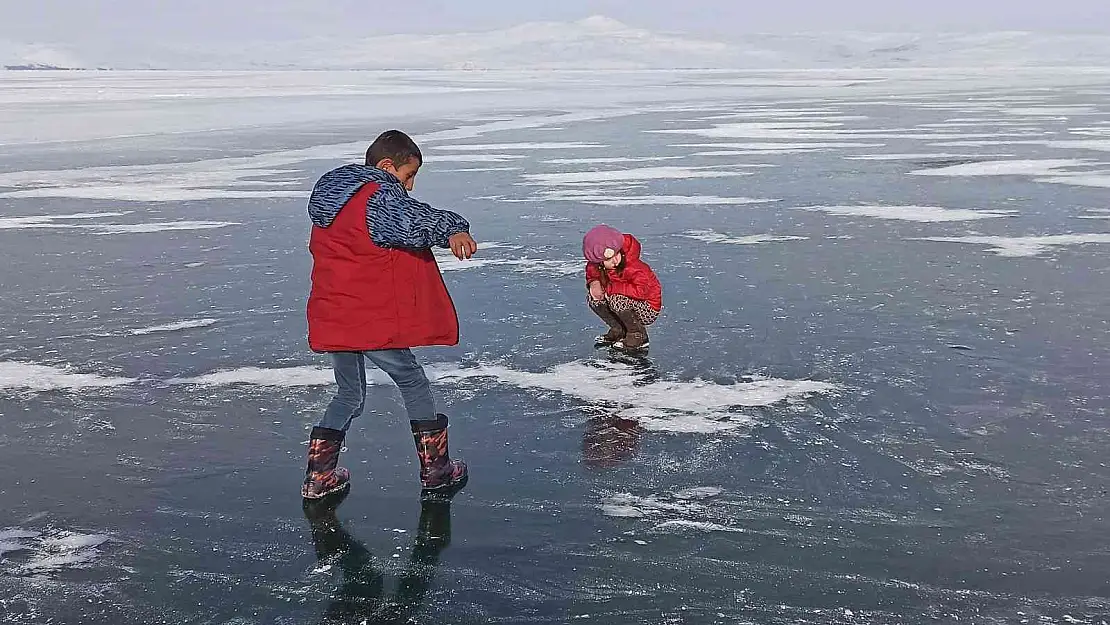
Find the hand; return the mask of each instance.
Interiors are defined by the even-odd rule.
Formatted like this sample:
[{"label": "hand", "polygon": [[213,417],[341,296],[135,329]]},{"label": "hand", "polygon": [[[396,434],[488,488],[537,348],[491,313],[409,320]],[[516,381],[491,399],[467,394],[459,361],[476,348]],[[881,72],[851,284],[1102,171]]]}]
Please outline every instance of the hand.
[{"label": "hand", "polygon": [[594,281],[589,284],[589,292],[592,299],[596,301],[603,301],[605,298],[605,294],[603,289],[601,283],[597,281]]},{"label": "hand", "polygon": [[468,232],[460,232],[450,237],[448,242],[453,255],[460,260],[470,259],[476,253],[478,245]]}]

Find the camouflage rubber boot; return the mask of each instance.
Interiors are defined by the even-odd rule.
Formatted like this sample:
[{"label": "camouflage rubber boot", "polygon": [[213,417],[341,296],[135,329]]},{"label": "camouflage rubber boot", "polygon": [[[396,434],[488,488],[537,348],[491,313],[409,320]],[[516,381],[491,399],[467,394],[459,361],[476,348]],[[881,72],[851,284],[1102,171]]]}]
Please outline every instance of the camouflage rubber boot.
[{"label": "camouflage rubber boot", "polygon": [[448,418],[444,415],[438,415],[437,419],[429,421],[411,421],[410,423],[420,464],[420,480],[423,488],[422,497],[452,496],[464,487],[468,479],[467,467],[464,462],[450,459],[448,445]]},{"label": "camouflage rubber boot", "polygon": [[605,302],[595,304],[591,302],[590,305],[591,310],[609,326],[608,332],[595,338],[597,346],[607,346],[612,345],[624,339],[626,332],[625,327],[617,316],[609,307]]},{"label": "camouflage rubber boot", "polygon": [[308,465],[302,491],[302,498],[312,500],[317,500],[342,491],[349,487],[349,470],[337,466],[345,434],[343,431],[316,427],[311,431],[308,455]]}]

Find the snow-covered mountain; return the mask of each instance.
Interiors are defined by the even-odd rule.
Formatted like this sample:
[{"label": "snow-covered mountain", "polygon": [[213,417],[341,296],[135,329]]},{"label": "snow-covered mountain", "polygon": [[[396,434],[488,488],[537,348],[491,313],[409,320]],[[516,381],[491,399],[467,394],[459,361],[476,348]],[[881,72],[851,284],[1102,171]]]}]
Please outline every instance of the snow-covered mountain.
[{"label": "snow-covered mountain", "polygon": [[605,17],[597,16],[571,23],[551,22],[528,23],[497,31],[433,35],[389,35],[350,40],[316,39],[277,42],[237,43],[233,46],[113,43],[112,47],[84,47],[76,53],[85,63],[54,45],[19,45],[0,42],[0,65],[105,66],[120,69],[657,69],[690,68],[751,69],[937,67],[1110,66],[1110,35],[1072,35],[1020,32],[961,34],[857,33],[742,35],[715,41],[679,34],[659,33],[633,27]]},{"label": "snow-covered mountain", "polygon": [[35,44],[26,44],[0,39],[0,68],[53,69],[73,68],[86,67],[85,63],[70,53],[54,46]]}]

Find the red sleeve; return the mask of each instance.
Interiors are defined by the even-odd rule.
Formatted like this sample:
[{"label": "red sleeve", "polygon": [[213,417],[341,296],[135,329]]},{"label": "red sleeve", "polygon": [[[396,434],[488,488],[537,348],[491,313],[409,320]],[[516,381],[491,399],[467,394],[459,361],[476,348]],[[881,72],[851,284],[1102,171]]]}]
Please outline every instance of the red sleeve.
[{"label": "red sleeve", "polygon": [[597,265],[593,263],[587,263],[586,268],[586,278],[587,286],[594,281],[601,281],[601,272]]}]

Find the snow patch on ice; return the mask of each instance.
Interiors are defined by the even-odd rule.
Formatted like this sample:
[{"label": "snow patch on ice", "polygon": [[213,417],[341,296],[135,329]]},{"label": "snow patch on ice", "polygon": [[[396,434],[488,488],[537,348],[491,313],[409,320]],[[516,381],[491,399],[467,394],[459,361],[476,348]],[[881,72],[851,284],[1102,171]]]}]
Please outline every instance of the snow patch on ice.
[{"label": "snow patch on ice", "polygon": [[65,569],[80,567],[97,559],[101,554],[98,548],[110,540],[109,536],[65,531],[44,536],[36,532],[25,532],[16,530],[3,533],[12,535],[21,542],[7,545],[10,551],[30,552],[30,559],[14,568],[15,574],[23,576],[35,576],[56,573]]},{"label": "snow patch on ice", "polygon": [[1001,160],[962,164],[939,168],[913,171],[910,175],[952,177],[991,176],[1046,176],[1063,173],[1070,173],[1061,169],[1088,165],[1095,162],[1087,159],[1026,159],[1024,160]]},{"label": "snow patch on ice", "polygon": [[1110,188],[1110,172],[1091,172],[1089,173],[1077,173],[1040,178],[1034,179],[1038,182],[1088,187],[1106,188]]},{"label": "snow patch on ice", "polygon": [[332,160],[356,157],[366,148],[362,143],[324,145],[265,153],[253,156],[207,159],[177,163],[104,166],[57,170],[19,171],[0,174],[0,187],[13,189],[0,193],[0,197],[15,198],[36,198],[53,197],[154,202],[265,198],[304,198],[307,192],[302,172],[287,166],[309,160]]},{"label": "snow patch on ice", "polygon": [[741,408],[797,402],[814,395],[834,393],[838,387],[829,383],[814,381],[765,378],[731,384],[719,384],[698,379],[687,381],[647,378],[643,371],[630,365],[605,361],[574,361],[540,372],[521,371],[498,365],[484,365],[442,373],[440,381],[458,381],[488,378],[524,389],[555,392],[610,409],[622,410],[619,415],[639,421],[641,426],[650,430],[680,432],[722,432],[750,425],[754,420],[736,412]]},{"label": "snow patch on ice", "polygon": [[499,154],[447,154],[445,155],[431,155],[426,158],[426,163],[430,164],[441,163],[495,163],[508,162],[525,158],[523,155]]},{"label": "snow patch on ice", "polygon": [[211,318],[201,318],[203,319],[187,320],[161,325],[131,330],[129,334],[136,335],[147,335],[157,333],[171,332],[189,329],[209,327],[217,323],[220,320]]},{"label": "snow patch on ice", "polygon": [[20,217],[0,217],[0,229],[47,228],[62,228],[73,227],[73,224],[65,223],[72,220],[90,220],[124,216],[130,212],[92,212],[61,215],[24,216]]},{"label": "snow patch on ice", "polygon": [[928,223],[969,221],[1016,216],[1016,211],[956,209],[926,206],[820,206],[798,207],[793,210],[821,212],[841,216],[854,216]]},{"label": "snow patch on ice", "polygon": [[989,246],[991,251],[999,256],[1015,258],[1020,257],[1035,257],[1050,251],[1057,247],[1088,244],[1093,243],[1110,243],[1110,233],[1094,233],[1092,234],[1073,234],[1023,237],[983,236],[937,237],[919,238],[914,240],[937,242],[965,244],[973,244]]},{"label": "snow patch on ice", "polygon": [[516,143],[476,144],[442,145],[435,146],[435,150],[456,151],[501,151],[524,150],[552,150],[575,149],[595,149],[608,147],[607,145],[589,142],[537,142],[533,143],[522,142]]},{"label": "snow patch on ice", "polygon": [[783,235],[759,234],[735,237],[709,230],[690,230],[678,236],[710,243],[719,243],[737,245],[755,245],[768,243],[808,240],[808,237]]},{"label": "snow patch on ice", "polygon": [[211,221],[181,221],[151,222],[132,224],[102,223],[86,223],[89,221],[126,215],[128,212],[102,212],[100,213],[83,213],[68,215],[10,217],[0,219],[0,230],[9,229],[66,229],[85,230],[97,235],[134,234],[181,230],[200,230],[221,228],[240,224],[233,222]]},{"label": "snow patch on ice", "polygon": [[630,169],[532,174],[528,174],[524,176],[528,183],[537,186],[554,186],[579,183],[592,184],[600,182],[617,182],[658,180],[724,178],[752,175],[748,172],[700,167],[656,166]]},{"label": "snow patch on ice", "polygon": [[30,392],[69,391],[76,391],[95,388],[107,388],[127,385],[137,381],[131,378],[104,376],[96,374],[78,373],[67,367],[59,367],[12,361],[0,361],[0,390],[10,390]]},{"label": "snow patch on ice", "polygon": [[678,160],[686,157],[683,156],[652,156],[650,157],[604,157],[582,158],[561,158],[551,159],[543,161],[544,164],[561,165],[613,164],[647,162],[671,160]]},{"label": "snow patch on ice", "polygon": [[1012,156],[1011,154],[965,154],[943,153],[908,153],[906,154],[884,154],[852,155],[843,157],[847,160],[872,161],[892,161],[915,160],[925,160],[936,159],[940,160],[955,159],[972,159],[995,158],[1004,158]]},{"label": "snow patch on ice", "polygon": [[600,194],[552,193],[543,196],[544,201],[570,201],[593,205],[614,206],[654,206],[658,205],[675,206],[701,206],[744,205],[777,202],[782,200],[762,198],[707,196],[651,195],[622,196],[618,195],[610,196]]}]

